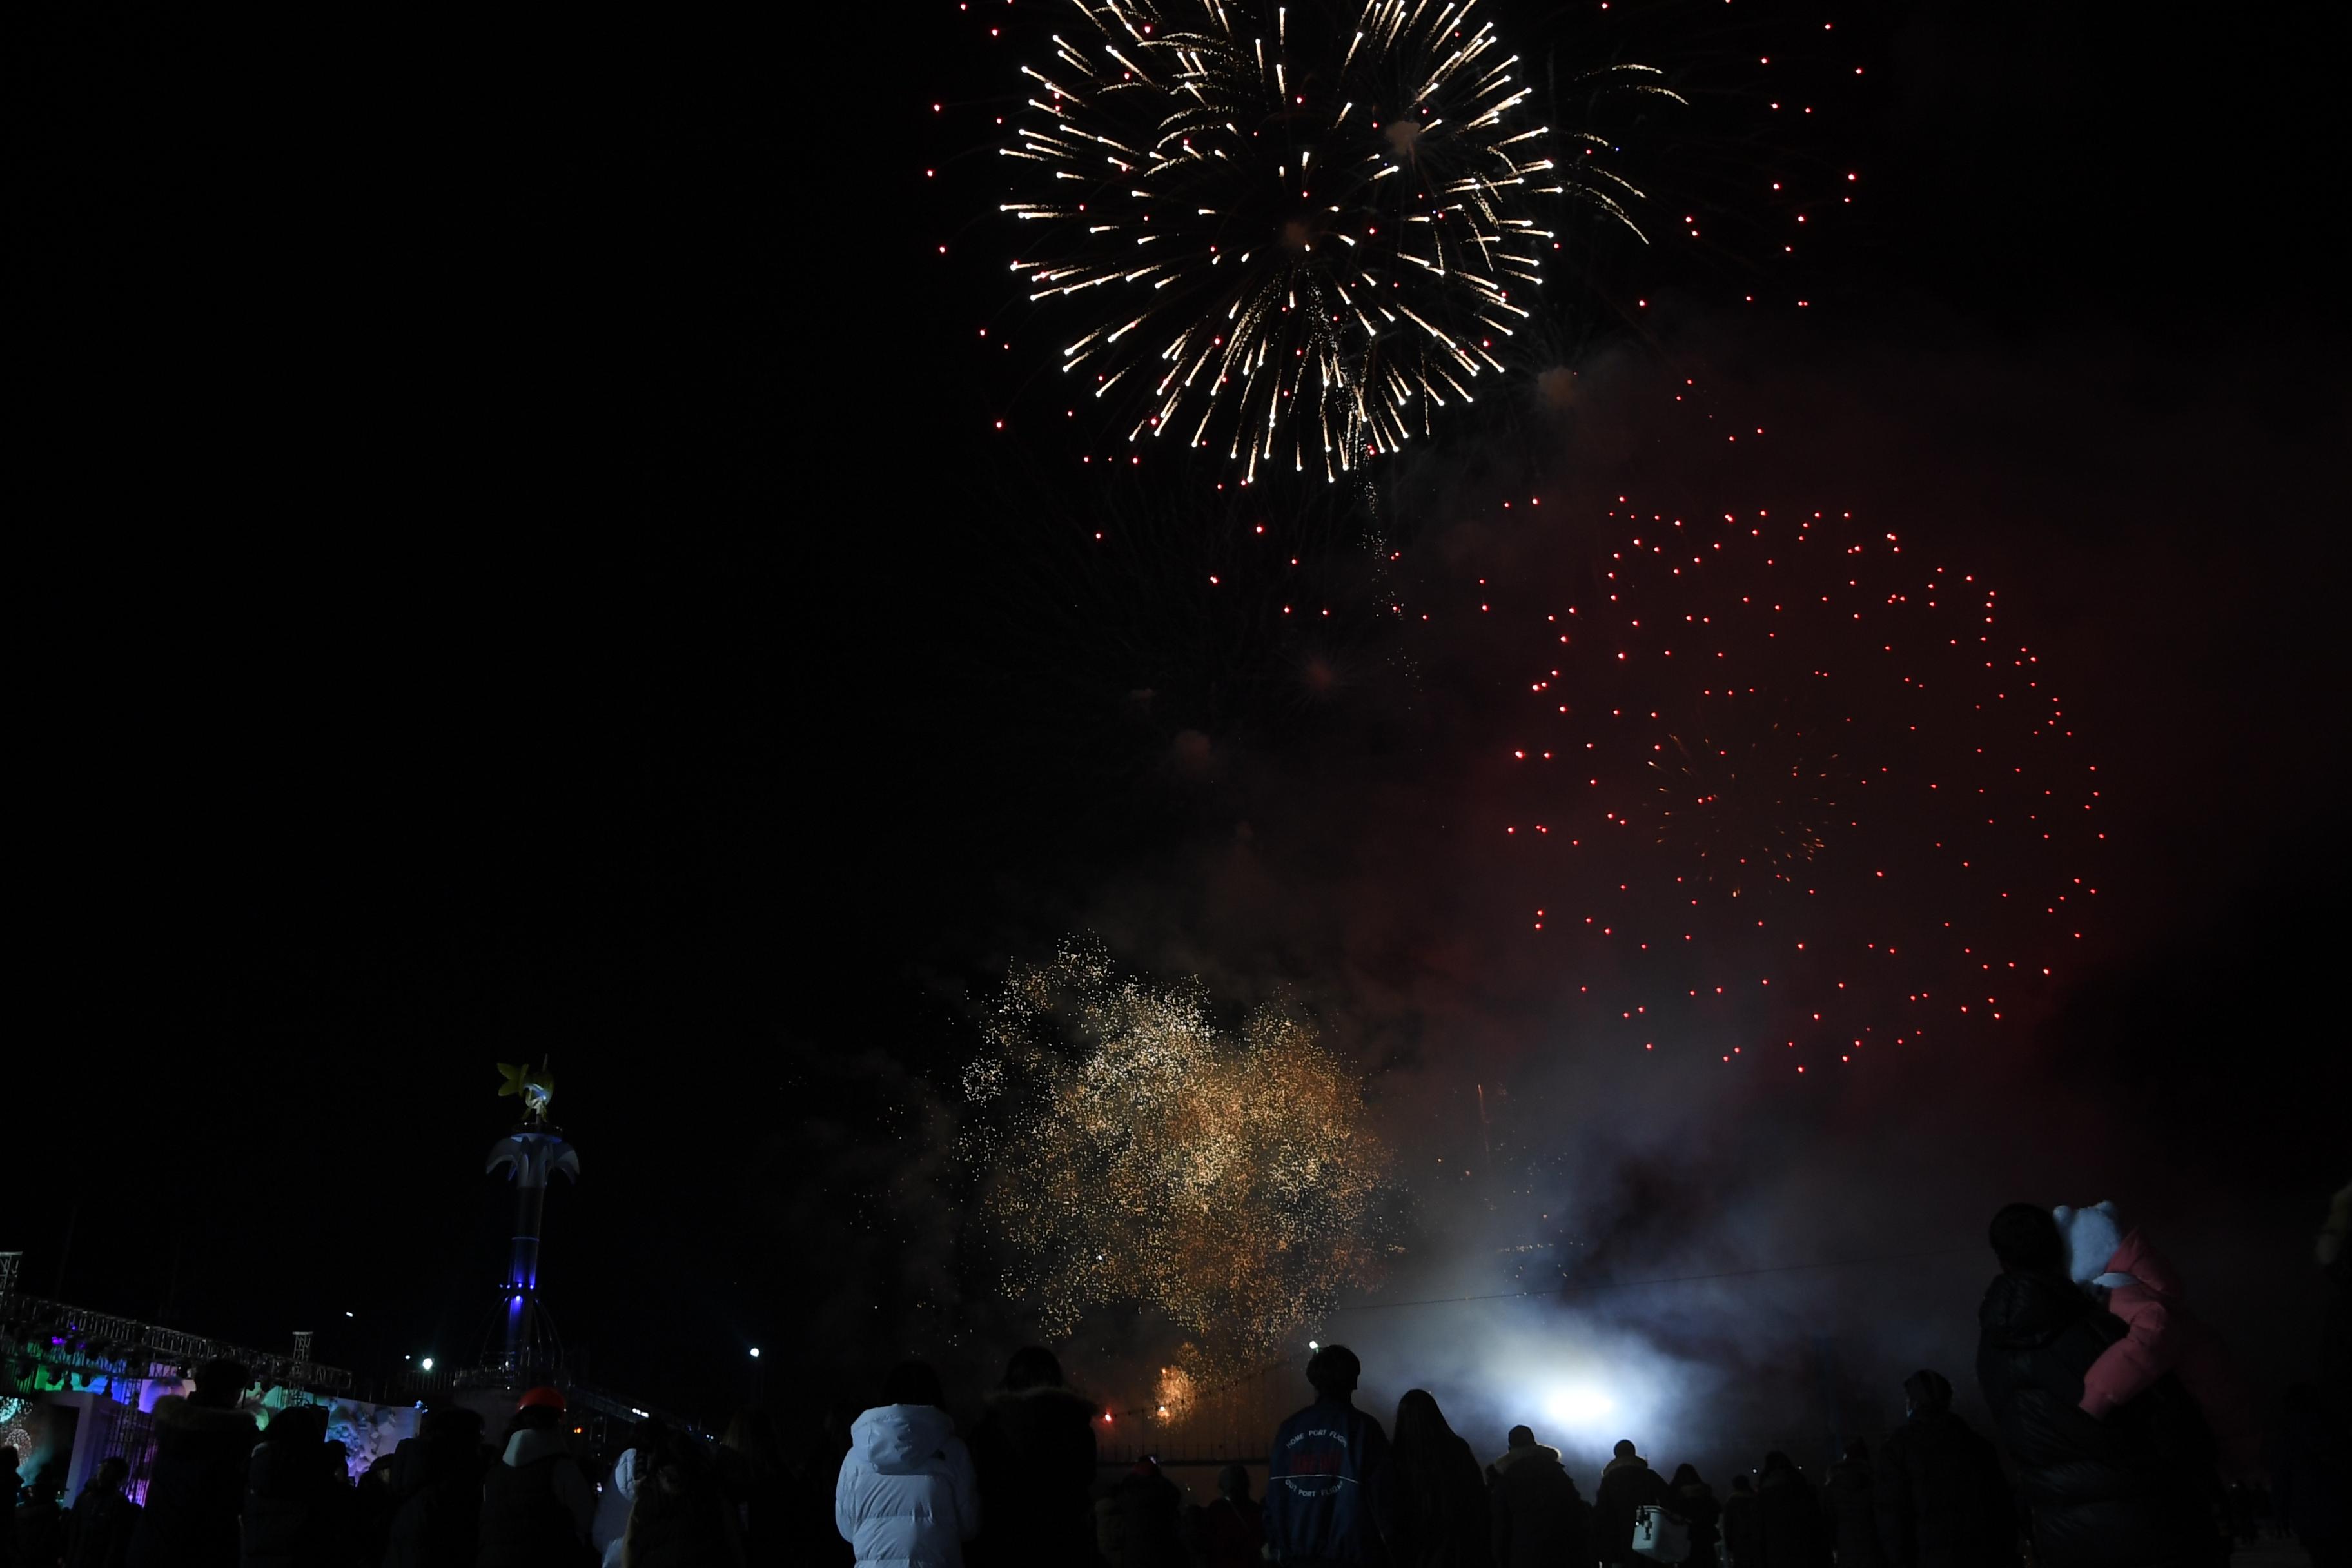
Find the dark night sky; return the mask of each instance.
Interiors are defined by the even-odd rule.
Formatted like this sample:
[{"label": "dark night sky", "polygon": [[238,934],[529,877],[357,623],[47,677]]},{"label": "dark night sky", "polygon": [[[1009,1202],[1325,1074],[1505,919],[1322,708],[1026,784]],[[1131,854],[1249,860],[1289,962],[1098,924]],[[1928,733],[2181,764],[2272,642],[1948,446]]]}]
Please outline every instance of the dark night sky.
[{"label": "dark night sky", "polygon": [[[965,1049],[956,999],[1258,808],[1135,762],[1168,734],[1108,740],[1065,712],[1055,665],[1092,656],[1027,623],[1050,510],[1026,477],[1069,454],[992,447],[990,408],[1017,380],[974,345],[1003,279],[983,183],[964,169],[1005,70],[943,0],[869,41],[848,31],[871,11],[762,36],[253,38],[56,16],[26,63],[35,112],[18,165],[27,505],[19,503],[19,992],[2,1247],[25,1249],[30,1284],[263,1343],[312,1326],[323,1358],[373,1370],[415,1349],[465,1355],[487,1321],[500,1211],[477,1161],[503,1124],[492,1063],[552,1051],[587,1181],[551,1204],[551,1300],[605,1378],[716,1408],[740,1392],[741,1347],[820,1325],[866,1354],[888,1339],[820,1305],[831,1236],[813,1184],[882,1180],[803,1134],[811,1107],[886,1129],[893,1083]],[[1845,34],[1872,84],[1786,149],[1752,141],[1721,103],[1696,110],[1706,157],[1858,166],[1865,197],[1803,274],[1809,315],[1731,321],[1728,262],[1626,256],[1616,291],[1658,298],[1658,320],[1595,333],[1588,350],[1706,358],[1749,394],[1816,416],[1819,457],[1887,390],[1875,434],[1947,467],[1916,475],[1924,516],[1993,560],[2095,688],[2163,871],[2110,967],[2053,1033],[2045,1087],[2148,1128],[2132,1177],[2166,1191],[2152,1149],[2197,1145],[2196,1166],[2303,1223],[2340,1147],[2273,1163],[2274,1128],[2318,1140],[2342,934],[2340,494],[2320,473],[2343,449],[2341,268],[2324,209],[2342,147],[2321,65],[2340,52],[2284,11],[2171,30],[2149,12],[1955,3],[1884,8]],[[1652,59],[1748,47],[1694,7],[1639,37]],[[1329,764],[1309,723],[1279,771],[1307,780]],[[1759,5],[1759,36],[1801,37],[1812,13]]]}]

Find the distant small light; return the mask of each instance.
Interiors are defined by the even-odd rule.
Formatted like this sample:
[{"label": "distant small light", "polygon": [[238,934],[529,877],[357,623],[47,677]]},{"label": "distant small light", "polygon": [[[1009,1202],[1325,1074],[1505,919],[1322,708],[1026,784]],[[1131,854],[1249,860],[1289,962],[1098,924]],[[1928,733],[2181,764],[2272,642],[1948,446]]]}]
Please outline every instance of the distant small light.
[{"label": "distant small light", "polygon": [[433,1370],[435,1363],[433,1357],[427,1356],[423,1359],[420,1364],[422,1370],[429,1373]]},{"label": "distant small light", "polygon": [[753,1359],[757,1359],[761,1356],[761,1352],[759,1348],[755,1346],[750,1348],[749,1355]]}]

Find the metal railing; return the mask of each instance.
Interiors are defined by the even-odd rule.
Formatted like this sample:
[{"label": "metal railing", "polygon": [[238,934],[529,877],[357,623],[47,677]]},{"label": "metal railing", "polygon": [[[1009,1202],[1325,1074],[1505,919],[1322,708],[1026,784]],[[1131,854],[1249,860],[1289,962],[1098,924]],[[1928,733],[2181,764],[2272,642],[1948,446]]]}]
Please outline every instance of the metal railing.
[{"label": "metal railing", "polygon": [[356,1382],[352,1371],[311,1363],[307,1353],[307,1335],[296,1335],[298,1348],[286,1353],[269,1352],[118,1314],[24,1294],[16,1289],[22,1254],[0,1251],[0,1341],[10,1357],[46,1368],[138,1380],[184,1374],[207,1360],[230,1359],[247,1365],[257,1381],[333,1394],[350,1394]]}]

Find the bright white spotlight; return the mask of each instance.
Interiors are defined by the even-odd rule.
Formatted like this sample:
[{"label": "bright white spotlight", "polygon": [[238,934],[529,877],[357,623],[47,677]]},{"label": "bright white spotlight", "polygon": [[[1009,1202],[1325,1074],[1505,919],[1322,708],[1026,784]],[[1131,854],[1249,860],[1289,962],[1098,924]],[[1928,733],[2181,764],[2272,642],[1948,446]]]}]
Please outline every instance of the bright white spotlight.
[{"label": "bright white spotlight", "polygon": [[1564,1427],[1581,1430],[1615,1414],[1617,1402],[1604,1392],[1590,1385],[1573,1385],[1555,1389],[1546,1395],[1542,1408],[1548,1419]]}]

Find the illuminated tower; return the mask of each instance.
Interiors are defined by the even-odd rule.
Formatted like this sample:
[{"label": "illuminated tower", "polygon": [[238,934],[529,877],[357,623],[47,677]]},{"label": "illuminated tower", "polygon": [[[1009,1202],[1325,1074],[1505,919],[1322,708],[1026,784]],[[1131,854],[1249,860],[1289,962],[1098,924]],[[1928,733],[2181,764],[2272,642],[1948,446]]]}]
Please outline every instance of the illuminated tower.
[{"label": "illuminated tower", "polygon": [[509,1165],[516,1194],[515,1215],[500,1311],[504,1349],[499,1363],[515,1386],[524,1386],[558,1372],[562,1360],[561,1341],[539,1295],[541,1234],[546,1192],[551,1176],[558,1171],[575,1183],[579,1176],[578,1155],[547,1117],[555,1088],[551,1066],[500,1064],[506,1081],[499,1092],[521,1098],[526,1117],[492,1146],[486,1169],[490,1174]]}]

